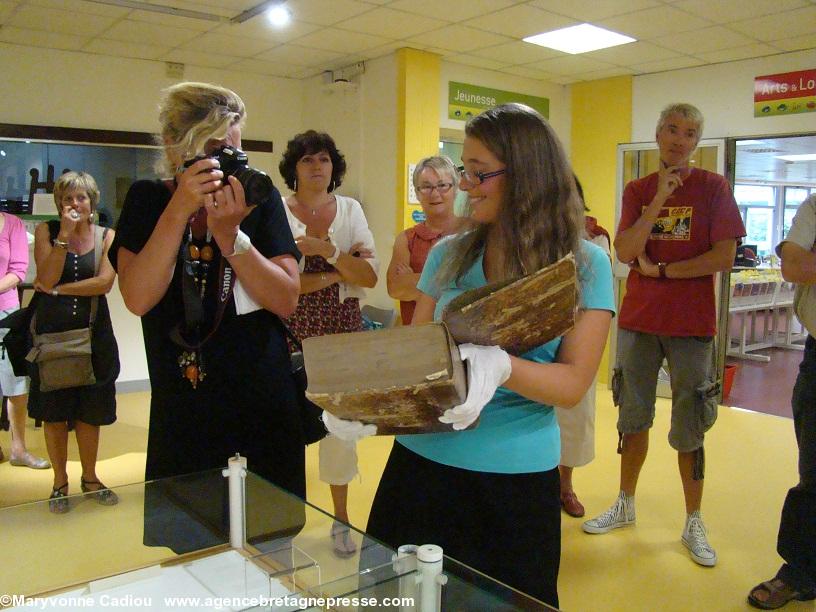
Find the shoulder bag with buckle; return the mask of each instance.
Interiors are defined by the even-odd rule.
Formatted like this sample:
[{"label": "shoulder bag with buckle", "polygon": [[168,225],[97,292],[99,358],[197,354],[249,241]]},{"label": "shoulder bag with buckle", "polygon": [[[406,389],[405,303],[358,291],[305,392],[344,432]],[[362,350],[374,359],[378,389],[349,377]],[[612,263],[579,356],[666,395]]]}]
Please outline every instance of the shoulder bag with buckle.
[{"label": "shoulder bag with buckle", "polygon": [[[98,305],[99,296],[92,296],[89,323],[88,327],[59,332],[36,334],[36,314],[31,318],[30,328],[33,339],[33,347],[26,357],[28,361],[37,365],[40,382],[40,390],[45,392],[68,388],[92,385],[96,382],[92,361],[92,337]],[[107,230],[94,225],[95,239],[94,246],[95,276],[99,271],[104,241]]]}]

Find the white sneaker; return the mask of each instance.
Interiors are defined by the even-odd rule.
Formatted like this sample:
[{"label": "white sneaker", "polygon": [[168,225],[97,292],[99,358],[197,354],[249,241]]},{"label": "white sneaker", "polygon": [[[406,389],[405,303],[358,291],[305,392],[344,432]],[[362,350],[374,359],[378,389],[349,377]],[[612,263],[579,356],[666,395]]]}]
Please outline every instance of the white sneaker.
[{"label": "white sneaker", "polygon": [[717,562],[717,554],[707,541],[706,530],[699,511],[695,511],[688,515],[681,539],[683,543],[689,551],[691,558],[697,563],[704,566],[711,567],[715,566]]},{"label": "white sneaker", "polygon": [[601,534],[606,533],[614,529],[635,524],[635,502],[634,497],[627,496],[621,491],[615,502],[607,511],[595,518],[587,521],[583,523],[582,528],[586,533],[595,534]]}]

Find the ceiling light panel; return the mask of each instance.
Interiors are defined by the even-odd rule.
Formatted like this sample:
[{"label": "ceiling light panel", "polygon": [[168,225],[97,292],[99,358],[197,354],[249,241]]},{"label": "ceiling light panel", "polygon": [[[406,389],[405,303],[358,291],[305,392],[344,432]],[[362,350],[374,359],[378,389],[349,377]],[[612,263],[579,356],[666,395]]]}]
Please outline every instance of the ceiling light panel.
[{"label": "ceiling light panel", "polygon": [[796,154],[794,155],[790,155],[776,156],[776,158],[786,161],[795,162],[812,161],[816,161],[816,154]]},{"label": "ceiling light panel", "polygon": [[526,37],[522,40],[526,42],[572,54],[578,54],[635,42],[634,38],[586,23]]}]

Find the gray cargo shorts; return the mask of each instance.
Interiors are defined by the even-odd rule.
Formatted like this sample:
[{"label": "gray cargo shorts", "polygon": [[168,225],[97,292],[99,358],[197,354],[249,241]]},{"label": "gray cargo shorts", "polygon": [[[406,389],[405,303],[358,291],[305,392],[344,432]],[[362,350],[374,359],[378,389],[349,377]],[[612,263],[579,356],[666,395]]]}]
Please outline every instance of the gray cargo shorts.
[{"label": "gray cargo shorts", "polygon": [[671,424],[668,439],[670,446],[680,452],[691,452],[703,447],[704,433],[712,427],[717,417],[717,397],[719,389],[712,366],[713,337],[683,337],[661,336],[622,329],[618,329],[617,360],[612,382],[613,401],[619,408],[618,431],[624,434],[637,433],[651,428],[654,421],[657,379],[664,357],[667,361],[671,380],[672,398]]}]

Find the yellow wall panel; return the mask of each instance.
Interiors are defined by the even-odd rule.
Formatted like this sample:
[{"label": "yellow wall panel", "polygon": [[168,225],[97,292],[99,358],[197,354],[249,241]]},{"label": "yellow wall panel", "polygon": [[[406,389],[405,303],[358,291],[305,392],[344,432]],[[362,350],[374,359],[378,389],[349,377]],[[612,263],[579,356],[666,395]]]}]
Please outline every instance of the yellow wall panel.
[{"label": "yellow wall panel", "polygon": [[396,197],[398,202],[396,225],[397,233],[414,225],[411,214],[417,207],[408,204],[408,164],[414,163],[423,157],[438,154],[440,122],[439,100],[441,95],[441,57],[435,54],[408,48],[397,50],[397,102],[398,106],[397,169]]},{"label": "yellow wall panel", "polygon": [[[587,204],[591,210],[590,214],[598,218],[599,223],[613,234],[616,205],[616,146],[630,141],[632,125],[632,77],[624,76],[594,81],[578,83],[572,86],[572,101],[571,157],[574,171],[581,181]],[[607,383],[609,358],[607,345],[599,370],[599,380]]]}]

